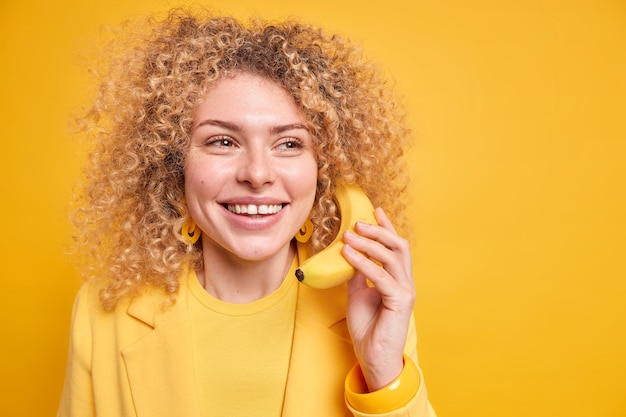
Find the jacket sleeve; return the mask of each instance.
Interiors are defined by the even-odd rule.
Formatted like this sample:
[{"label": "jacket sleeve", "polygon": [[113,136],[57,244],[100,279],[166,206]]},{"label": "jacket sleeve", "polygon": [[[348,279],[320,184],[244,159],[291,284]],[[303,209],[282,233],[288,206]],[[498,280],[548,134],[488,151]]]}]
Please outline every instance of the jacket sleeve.
[{"label": "jacket sleeve", "polygon": [[[350,403],[350,396],[347,391],[346,394],[346,405],[355,417],[436,417],[436,413],[429,402],[426,388],[422,372],[418,365],[417,350],[417,338],[413,316],[408,331],[404,352],[405,358],[405,367],[400,378],[392,383],[396,385],[389,393],[381,392],[376,392],[368,394],[356,394],[365,399],[364,403],[375,401],[383,398],[388,395],[398,395],[398,392],[405,392],[400,395],[406,395],[407,390],[411,393],[407,399],[400,401],[404,404],[392,410],[379,411],[375,413],[369,412],[364,412],[363,409],[358,409]],[[351,379],[362,377],[361,372],[353,372],[354,368],[347,377],[346,382],[346,390],[348,391],[350,385],[355,386],[365,386],[365,382],[350,380]],[[398,384],[410,384],[402,389],[398,389]],[[395,398],[396,402],[399,398]],[[371,398],[366,398],[371,395]]]},{"label": "jacket sleeve", "polygon": [[72,315],[69,349],[65,379],[62,396],[56,417],[87,417],[95,415],[94,407],[93,388],[91,375],[92,363],[92,340],[89,311],[89,293],[87,285],[83,285],[75,300]]}]

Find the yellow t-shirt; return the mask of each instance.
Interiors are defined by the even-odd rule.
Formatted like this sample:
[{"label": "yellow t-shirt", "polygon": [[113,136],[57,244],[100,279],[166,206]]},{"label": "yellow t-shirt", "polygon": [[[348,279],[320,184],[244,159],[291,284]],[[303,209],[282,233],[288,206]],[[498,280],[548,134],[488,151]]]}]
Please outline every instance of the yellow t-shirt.
[{"label": "yellow t-shirt", "polygon": [[298,287],[297,282],[293,277],[296,265],[295,260],[289,273],[279,288],[268,296],[254,302],[243,304],[228,303],[211,296],[200,284],[195,273],[189,273],[189,307],[193,347],[192,351],[196,372],[200,411],[203,416],[236,416],[274,417],[281,416],[292,344]]}]

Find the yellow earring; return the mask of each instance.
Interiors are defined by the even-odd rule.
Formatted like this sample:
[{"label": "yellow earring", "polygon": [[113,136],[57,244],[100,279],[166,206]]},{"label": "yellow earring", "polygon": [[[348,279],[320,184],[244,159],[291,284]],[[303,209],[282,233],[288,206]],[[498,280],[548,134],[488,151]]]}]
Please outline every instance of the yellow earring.
[{"label": "yellow earring", "polygon": [[310,238],[313,232],[314,226],[310,218],[307,218],[307,219],[296,235],[295,237],[298,242],[302,243],[306,243]]},{"label": "yellow earring", "polygon": [[195,222],[190,218],[182,227],[181,233],[185,243],[191,245],[197,242],[201,235],[201,229],[197,228]]}]

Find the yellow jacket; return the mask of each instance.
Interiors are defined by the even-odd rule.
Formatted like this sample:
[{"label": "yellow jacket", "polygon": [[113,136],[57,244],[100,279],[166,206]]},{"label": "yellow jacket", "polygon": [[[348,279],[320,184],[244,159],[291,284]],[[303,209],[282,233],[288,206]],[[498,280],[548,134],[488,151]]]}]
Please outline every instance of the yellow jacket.
[{"label": "yellow jacket", "polygon": [[[120,304],[114,312],[104,312],[100,306],[97,293],[93,285],[85,284],[76,298],[72,320],[71,341],[64,390],[57,417],[127,417],[201,417],[199,412],[192,359],[189,354],[191,343],[190,325],[187,315],[187,288],[183,278],[176,304],[165,309],[160,305],[164,300],[162,290],[151,290],[129,302]],[[287,381],[283,417],[310,417],[369,416],[348,408],[344,399],[344,379],[356,361],[345,322],[346,300],[345,286],[324,290],[316,290],[300,284],[297,303],[293,346]],[[428,402],[425,387],[422,382],[414,398],[404,408],[379,416],[392,417],[433,417],[434,413]],[[405,352],[417,364],[415,328],[411,327]]]}]

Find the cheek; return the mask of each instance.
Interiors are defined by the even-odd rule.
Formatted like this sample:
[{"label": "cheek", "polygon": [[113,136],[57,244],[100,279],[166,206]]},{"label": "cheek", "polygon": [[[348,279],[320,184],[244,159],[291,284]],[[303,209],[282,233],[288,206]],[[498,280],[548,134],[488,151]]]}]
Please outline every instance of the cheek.
[{"label": "cheek", "polygon": [[206,174],[203,174],[201,167],[191,161],[185,169],[184,185],[186,197],[188,201],[190,200],[197,199],[201,195],[207,193],[206,186]]},{"label": "cheek", "polygon": [[215,163],[211,159],[201,155],[191,154],[186,162],[184,173],[185,173],[185,187],[194,188],[203,186],[209,178],[215,179],[220,171],[216,167]]},{"label": "cheek", "polygon": [[314,159],[301,166],[301,168],[295,180],[297,186],[302,194],[314,199],[316,193],[317,185],[317,165]]}]

